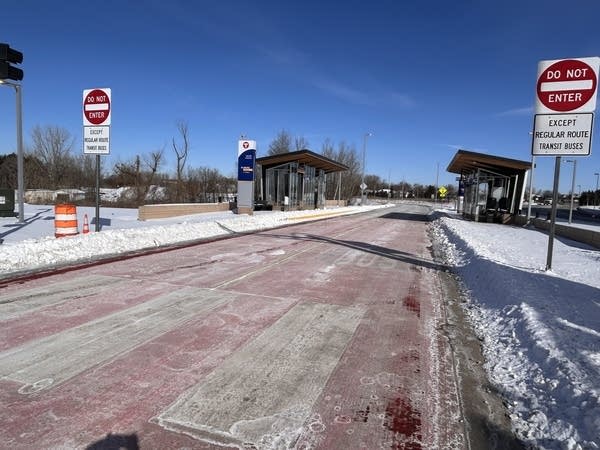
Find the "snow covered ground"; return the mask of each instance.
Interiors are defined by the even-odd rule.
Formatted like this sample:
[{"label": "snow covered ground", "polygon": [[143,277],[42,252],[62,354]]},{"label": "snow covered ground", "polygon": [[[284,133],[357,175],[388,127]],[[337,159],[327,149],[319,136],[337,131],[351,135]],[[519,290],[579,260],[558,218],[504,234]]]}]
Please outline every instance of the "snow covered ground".
[{"label": "snow covered ground", "polygon": [[[464,221],[449,212],[439,212],[432,226],[433,235],[443,248],[447,261],[461,278],[466,294],[465,308],[483,344],[488,374],[507,400],[514,429],[523,440],[535,447],[546,449],[600,449],[600,251],[558,237],[554,242],[553,271],[544,272],[548,239],[546,235],[533,229]],[[254,216],[234,215],[230,212],[198,215],[141,222],[137,220],[137,209],[101,208],[101,232],[94,233],[95,208],[77,208],[80,230],[84,214],[88,215],[91,233],[60,239],[54,238],[53,206],[25,205],[25,224],[20,224],[13,218],[0,218],[0,278],[12,273],[92,259],[99,257],[238,232],[257,230],[314,218],[315,214],[363,213],[367,207],[352,207],[318,211],[284,212],[257,212]]]},{"label": "snow covered ground", "polygon": [[464,221],[452,216],[439,218],[433,225],[434,235],[444,246],[448,261],[460,277],[467,293],[466,309],[476,332],[482,340],[488,375],[506,399],[514,429],[520,438],[535,448],[552,449],[600,449],[600,251],[575,242],[557,238],[554,242],[552,271],[545,272],[548,236],[533,229]]},{"label": "snow covered ground", "polygon": [[[234,214],[230,211],[139,221],[137,209],[113,208],[100,208],[100,231],[95,233],[95,207],[77,207],[79,235],[59,238],[54,238],[54,206],[24,204],[24,223],[19,223],[16,218],[0,218],[0,238],[4,241],[0,247],[0,278],[19,272],[35,270],[72,263],[88,261],[108,256],[171,245],[202,239],[271,228],[317,217],[323,217],[363,212],[367,209],[381,208],[386,205],[375,205],[360,207],[331,208],[326,210],[286,211],[258,211],[252,216]],[[90,233],[82,234],[83,225],[87,214]]]}]

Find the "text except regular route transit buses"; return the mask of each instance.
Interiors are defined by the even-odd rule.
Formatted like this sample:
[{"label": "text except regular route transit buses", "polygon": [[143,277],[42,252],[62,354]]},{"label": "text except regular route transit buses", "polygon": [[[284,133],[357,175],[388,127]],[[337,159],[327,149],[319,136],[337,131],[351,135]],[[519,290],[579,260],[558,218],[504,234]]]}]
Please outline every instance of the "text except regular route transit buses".
[{"label": "text except regular route transit buses", "polygon": [[[109,142],[109,138],[105,137],[85,137],[84,141],[87,143],[105,142]],[[92,135],[102,135],[104,130],[100,129],[91,129],[93,130],[89,130],[89,134]]]},{"label": "text except regular route transit buses", "polygon": [[99,127],[84,127],[84,153],[101,154],[109,154],[110,138],[110,126],[101,126]]},{"label": "text except regular route transit buses", "polygon": [[[582,139],[590,139],[590,130],[561,130],[559,131],[535,131],[535,138],[540,139],[563,139],[567,138]],[[550,143],[546,142],[539,142],[538,145],[540,150],[582,150],[584,147],[582,142],[554,142]],[[575,127],[577,122],[577,118],[572,118],[568,119],[548,119],[548,127]]]},{"label": "text except regular route transit buses", "polygon": [[535,132],[535,137],[538,138],[589,138],[589,130],[578,130],[576,131],[541,131]]},{"label": "text except regular route transit buses", "polygon": [[538,144],[540,150],[584,150],[584,145],[582,142],[564,143],[564,148],[562,143],[546,143],[542,142]]}]

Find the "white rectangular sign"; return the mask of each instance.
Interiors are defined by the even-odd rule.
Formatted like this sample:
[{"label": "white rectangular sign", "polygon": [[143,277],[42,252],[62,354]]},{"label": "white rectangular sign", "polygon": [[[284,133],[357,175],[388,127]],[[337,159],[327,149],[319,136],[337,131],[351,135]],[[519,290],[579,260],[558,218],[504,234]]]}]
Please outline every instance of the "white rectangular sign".
[{"label": "white rectangular sign", "polygon": [[84,126],[84,147],[83,154],[110,154],[110,126]]},{"label": "white rectangular sign", "polygon": [[593,120],[593,113],[575,113],[573,114],[536,114],[535,118],[532,149],[532,155],[556,156],[569,155],[573,155],[588,156],[591,151],[591,147]]}]

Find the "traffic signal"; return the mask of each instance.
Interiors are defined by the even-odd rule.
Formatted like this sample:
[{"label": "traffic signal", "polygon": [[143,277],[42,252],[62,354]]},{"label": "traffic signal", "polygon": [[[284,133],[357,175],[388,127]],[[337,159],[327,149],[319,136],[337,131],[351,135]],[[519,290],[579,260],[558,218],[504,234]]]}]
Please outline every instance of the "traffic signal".
[{"label": "traffic signal", "polygon": [[18,81],[23,79],[23,70],[13,66],[10,64],[21,64],[23,60],[23,54],[20,52],[11,48],[8,44],[0,43],[0,80],[9,79]]}]

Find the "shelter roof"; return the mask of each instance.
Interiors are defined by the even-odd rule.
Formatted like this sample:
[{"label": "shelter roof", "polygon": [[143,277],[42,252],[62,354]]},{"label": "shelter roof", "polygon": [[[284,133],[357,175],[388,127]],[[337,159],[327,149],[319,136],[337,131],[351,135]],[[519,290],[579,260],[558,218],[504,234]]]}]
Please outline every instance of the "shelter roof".
[{"label": "shelter roof", "polygon": [[510,175],[529,170],[531,167],[531,162],[473,152],[465,150],[459,150],[450,163],[447,168],[448,172],[460,174],[467,173],[471,173],[479,169],[502,173],[508,175]]},{"label": "shelter roof", "polygon": [[264,168],[268,168],[291,162],[298,162],[301,164],[305,164],[323,170],[327,173],[344,171],[348,170],[348,166],[318,154],[306,149],[303,150],[284,153],[258,158],[256,159],[256,163],[261,164]]}]

